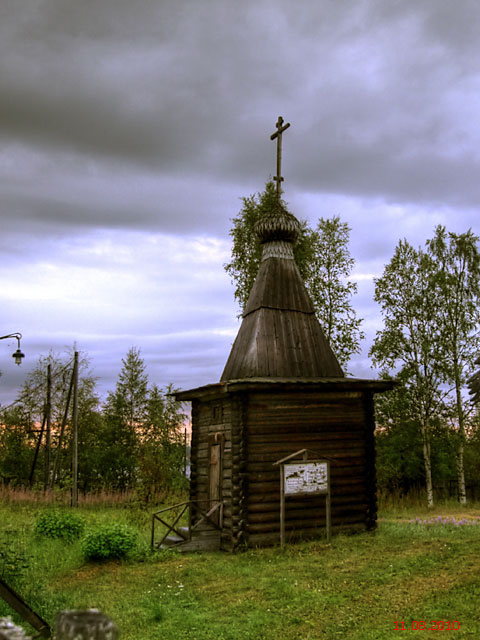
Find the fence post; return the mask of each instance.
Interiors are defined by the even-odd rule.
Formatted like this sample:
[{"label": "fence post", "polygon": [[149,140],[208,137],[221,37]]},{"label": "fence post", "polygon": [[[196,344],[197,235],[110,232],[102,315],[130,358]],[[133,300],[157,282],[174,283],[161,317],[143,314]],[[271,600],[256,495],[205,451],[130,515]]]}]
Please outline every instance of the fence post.
[{"label": "fence post", "polygon": [[117,640],[118,636],[118,630],[112,621],[106,616],[96,609],[77,611],[75,610],[69,610],[61,612],[57,616],[55,631],[55,640]]},{"label": "fence post", "polygon": [[30,636],[27,636],[25,631],[20,627],[16,625],[11,621],[10,616],[5,618],[0,618],[0,640],[30,640]]},{"label": "fence post", "polygon": [[[48,623],[44,620],[23,600],[21,596],[12,589],[4,580],[0,578],[0,598],[2,599],[27,622],[36,630],[38,634],[47,638],[51,636],[51,631]],[[9,618],[1,618],[0,622],[8,623],[6,627],[1,627],[3,628],[12,630],[12,623]]]}]

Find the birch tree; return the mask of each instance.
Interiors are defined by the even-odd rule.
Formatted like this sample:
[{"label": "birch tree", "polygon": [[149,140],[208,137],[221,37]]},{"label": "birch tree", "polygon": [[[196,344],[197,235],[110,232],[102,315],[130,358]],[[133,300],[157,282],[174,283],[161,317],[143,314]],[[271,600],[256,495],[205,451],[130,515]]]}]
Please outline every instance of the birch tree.
[{"label": "birch tree", "polygon": [[365,337],[360,327],[363,319],[358,318],[350,300],[357,291],[357,284],[350,279],[354,263],[348,248],[350,229],[347,223],[342,222],[337,215],[332,218],[320,218],[316,229],[311,236],[310,260],[308,264],[306,283],[318,317],[329,343],[342,367],[346,366],[352,354],[360,352],[360,341]]},{"label": "birch tree", "polygon": [[465,391],[469,375],[473,372],[474,364],[480,345],[480,256],[478,248],[478,238],[471,231],[461,234],[449,232],[442,226],[437,226],[433,240],[427,241],[428,252],[435,266],[433,277],[434,296],[442,335],[442,364],[445,369],[446,382],[451,385],[453,394],[452,409],[457,445],[457,470],[459,502],[466,505],[466,495],[464,465],[464,454],[466,439],[466,419],[469,409],[465,401]]},{"label": "birch tree", "polygon": [[410,416],[416,423],[421,435],[428,507],[434,507],[431,459],[431,433],[437,414],[441,411],[443,397],[442,384],[444,377],[441,364],[442,354],[441,333],[439,328],[438,305],[432,293],[432,276],[434,268],[431,257],[421,250],[416,250],[404,240],[399,242],[392,259],[386,267],[382,276],[375,281],[375,300],[380,304],[384,322],[384,330],[378,331],[370,353],[375,364],[390,374],[395,373],[407,388],[411,404]]}]

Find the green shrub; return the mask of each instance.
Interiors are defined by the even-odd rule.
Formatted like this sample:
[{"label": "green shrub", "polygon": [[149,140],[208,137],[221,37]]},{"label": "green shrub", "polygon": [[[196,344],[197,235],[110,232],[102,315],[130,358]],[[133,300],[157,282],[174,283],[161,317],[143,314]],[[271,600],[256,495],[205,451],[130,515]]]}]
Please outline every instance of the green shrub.
[{"label": "green shrub", "polygon": [[51,538],[60,538],[69,541],[73,541],[81,536],[84,530],[85,524],[83,519],[80,515],[66,511],[49,510],[40,514],[35,521],[35,534]]},{"label": "green shrub", "polygon": [[86,558],[90,560],[100,560],[125,557],[136,546],[137,532],[126,525],[118,524],[107,524],[98,527],[86,535],[82,543],[82,549]]}]

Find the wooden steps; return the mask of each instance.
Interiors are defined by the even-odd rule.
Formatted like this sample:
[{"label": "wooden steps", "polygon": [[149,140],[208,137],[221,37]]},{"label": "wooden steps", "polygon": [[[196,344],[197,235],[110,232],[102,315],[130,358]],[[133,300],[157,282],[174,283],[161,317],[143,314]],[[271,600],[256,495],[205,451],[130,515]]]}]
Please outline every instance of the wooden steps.
[{"label": "wooden steps", "polygon": [[[211,551],[220,550],[221,532],[213,527],[208,528],[206,527],[199,530],[192,530],[191,539],[185,538],[175,535],[169,535],[159,548],[162,549],[175,549],[181,552],[198,551]],[[179,527],[182,533],[188,536],[188,527]]]},{"label": "wooden steps", "polygon": [[[189,501],[165,508],[153,514],[151,544],[152,549],[176,549],[183,552],[191,551],[220,550],[222,529],[218,523],[222,521],[223,507],[223,502],[217,502],[212,506],[208,500],[206,509],[200,508],[196,501]],[[166,529],[159,541],[156,543],[155,528],[156,521],[162,524]],[[188,517],[189,526],[183,526],[179,524],[182,517],[186,517],[185,513]]]}]

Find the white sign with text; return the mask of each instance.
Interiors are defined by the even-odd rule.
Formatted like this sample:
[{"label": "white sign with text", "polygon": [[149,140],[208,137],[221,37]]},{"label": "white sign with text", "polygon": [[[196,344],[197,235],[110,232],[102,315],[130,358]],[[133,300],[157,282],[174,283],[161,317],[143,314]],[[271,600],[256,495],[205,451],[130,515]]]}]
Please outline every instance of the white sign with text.
[{"label": "white sign with text", "polygon": [[284,464],[284,489],[285,495],[300,494],[324,494],[328,492],[328,466],[327,462],[301,462],[297,463],[292,463]]}]

